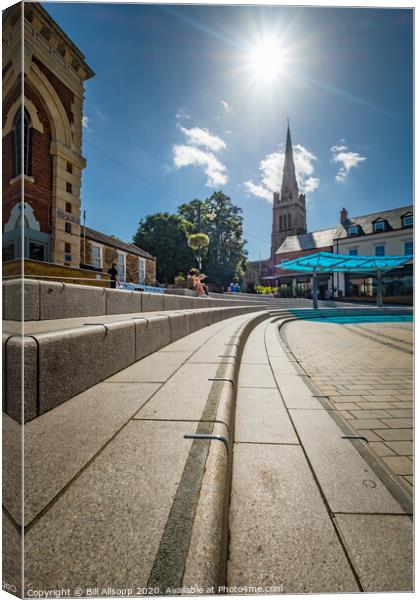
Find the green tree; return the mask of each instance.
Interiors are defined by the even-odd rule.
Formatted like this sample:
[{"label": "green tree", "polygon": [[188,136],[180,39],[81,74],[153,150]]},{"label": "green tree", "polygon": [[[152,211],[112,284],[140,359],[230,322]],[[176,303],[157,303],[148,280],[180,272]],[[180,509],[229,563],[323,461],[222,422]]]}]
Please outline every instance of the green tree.
[{"label": "green tree", "polygon": [[138,228],[133,238],[134,243],[157,258],[157,278],[159,282],[166,282],[171,283],[180,272],[185,273],[195,264],[193,251],[188,247],[187,240],[187,235],[192,225],[181,216],[164,213],[157,213],[140,220]]},{"label": "green tree", "polygon": [[241,208],[234,206],[230,198],[220,191],[213,193],[210,197],[203,201],[195,199],[189,203],[181,205],[178,210],[179,214],[187,223],[186,227],[190,233],[206,233],[209,238],[209,244],[206,252],[203,256],[203,270],[208,276],[208,282],[222,288],[226,287],[236,275],[242,279],[246,266],[246,251],[244,247],[246,242],[243,238],[243,220]]}]

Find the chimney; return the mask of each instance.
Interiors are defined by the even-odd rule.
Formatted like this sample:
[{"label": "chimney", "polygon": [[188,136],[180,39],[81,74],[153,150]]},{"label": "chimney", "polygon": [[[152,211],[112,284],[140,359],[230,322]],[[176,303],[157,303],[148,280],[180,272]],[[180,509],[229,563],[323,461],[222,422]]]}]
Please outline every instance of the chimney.
[{"label": "chimney", "polygon": [[340,212],[340,222],[343,226],[347,223],[348,219],[348,211],[343,207]]}]

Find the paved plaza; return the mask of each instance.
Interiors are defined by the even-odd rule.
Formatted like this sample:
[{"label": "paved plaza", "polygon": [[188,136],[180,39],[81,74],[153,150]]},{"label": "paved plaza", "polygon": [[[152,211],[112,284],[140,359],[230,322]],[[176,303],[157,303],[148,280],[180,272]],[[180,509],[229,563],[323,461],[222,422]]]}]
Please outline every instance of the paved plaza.
[{"label": "paved plaza", "polygon": [[323,321],[296,321],[285,325],[284,336],[292,352],[321,394],[327,397],[330,404],[355,432],[365,437],[369,443],[369,448],[377,454],[403,485],[411,489],[413,484],[413,328],[410,322],[367,322],[347,324],[327,322]]},{"label": "paved plaza", "polygon": [[[408,591],[413,588],[411,471],[396,469],[402,460],[411,465],[412,422],[409,416],[412,360],[411,323],[348,324],[295,320],[291,322],[292,311],[280,306],[232,315],[231,308],[219,308],[229,317],[205,326],[206,309],[155,316],[142,313],[142,324],[156,334],[168,330],[171,335],[159,348],[29,421],[25,426],[25,522],[14,476],[22,431],[16,419],[3,415],[5,453],[4,527],[11,549],[20,554],[19,524],[25,525],[25,586],[28,591],[69,588],[78,597],[92,596],[94,590],[119,589],[130,595],[196,593],[290,593]],[[367,457],[365,441],[349,439],[335,415],[369,441],[368,447],[376,452],[395,485]],[[106,317],[110,334],[103,333],[102,345],[112,343],[112,326],[134,328],[131,314]],[[203,317],[199,328],[186,336],[172,324],[192,320],[198,311]],[[45,336],[43,322],[28,324],[33,336]],[[11,580],[19,584],[18,560],[8,567]],[[139,356],[146,330],[140,328],[135,347]],[[55,330],[47,335],[67,337],[73,330]]]}]

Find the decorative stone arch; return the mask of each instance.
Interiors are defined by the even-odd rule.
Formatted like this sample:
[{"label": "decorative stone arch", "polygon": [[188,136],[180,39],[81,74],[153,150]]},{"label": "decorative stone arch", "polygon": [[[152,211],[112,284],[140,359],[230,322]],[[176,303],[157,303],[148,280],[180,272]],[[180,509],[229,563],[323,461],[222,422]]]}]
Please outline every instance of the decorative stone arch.
[{"label": "decorative stone arch", "polygon": [[44,102],[45,109],[49,118],[52,134],[53,141],[59,141],[70,149],[72,138],[71,129],[69,121],[63,105],[54,88],[36,64],[32,63],[28,75],[28,80],[33,84],[35,89],[41,97]]},{"label": "decorative stone arch", "polygon": [[29,203],[25,202],[23,204],[20,202],[13,206],[8,220],[4,227],[4,232],[5,234],[13,231],[17,229],[18,222],[22,215],[22,208],[27,228],[36,231],[40,231],[40,223],[36,218],[32,207]]},{"label": "decorative stone arch", "polygon": [[[22,106],[21,98],[18,98],[12,105],[7,115],[5,125],[3,129],[3,138],[14,129],[15,124],[15,120],[18,112]],[[30,126],[35,129],[41,133],[44,133],[44,128],[39,118],[37,109],[36,108],[32,101],[25,97],[24,102],[24,106],[30,118],[31,122]]]}]

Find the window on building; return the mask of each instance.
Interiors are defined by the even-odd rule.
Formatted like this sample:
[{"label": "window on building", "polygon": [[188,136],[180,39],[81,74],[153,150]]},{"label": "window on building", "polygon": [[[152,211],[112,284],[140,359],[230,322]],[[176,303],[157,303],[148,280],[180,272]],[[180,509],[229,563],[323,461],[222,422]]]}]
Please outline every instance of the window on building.
[{"label": "window on building", "polygon": [[359,226],[357,225],[353,225],[348,228],[348,235],[351,236],[355,236],[359,234]]},{"label": "window on building", "polygon": [[407,241],[405,242],[404,243],[404,254],[405,256],[409,255],[413,255],[413,241]]},{"label": "window on building", "polygon": [[73,165],[69,162],[67,162],[66,169],[68,173],[72,173],[73,171]]},{"label": "window on building", "polygon": [[356,248],[351,248],[353,249],[349,249],[349,256],[358,256],[358,249]]},{"label": "window on building", "polygon": [[139,283],[143,284],[145,283],[146,273],[146,260],[143,258],[139,258]]},{"label": "window on building", "polygon": [[[27,175],[31,175],[31,157],[32,151],[30,119],[26,110],[22,111],[20,109],[15,119],[14,132],[14,176],[16,177],[22,174]],[[22,149],[22,141],[23,143],[23,152]],[[22,158],[23,160],[23,169],[22,166]]]},{"label": "window on building", "polygon": [[383,245],[379,245],[375,246],[375,256],[385,256],[385,246]]},{"label": "window on building", "polygon": [[411,214],[409,215],[404,215],[402,218],[402,223],[403,227],[412,227],[413,225],[413,215]]},{"label": "window on building", "polygon": [[124,253],[118,252],[117,255],[117,265],[118,275],[121,282],[124,282],[126,278],[126,256]]},{"label": "window on building", "polygon": [[383,220],[379,220],[381,221],[377,221],[373,224],[373,228],[374,232],[380,232],[385,231],[385,221]]},{"label": "window on building", "polygon": [[3,245],[2,260],[3,262],[10,261],[15,259],[15,245],[14,243],[11,243]]},{"label": "window on building", "polygon": [[65,232],[71,234],[72,232],[72,228],[71,223],[67,222],[65,224]]},{"label": "window on building", "polygon": [[102,268],[102,257],[101,246],[95,245],[97,244],[92,244],[92,249],[91,253],[92,257],[91,262],[92,266],[93,266],[97,268]]},{"label": "window on building", "polygon": [[291,229],[292,225],[291,227],[291,215],[289,212],[288,217],[288,229]]},{"label": "window on building", "polygon": [[31,260],[44,261],[45,261],[45,244],[36,242],[32,240],[29,244],[29,257]]},{"label": "window on building", "polygon": [[281,215],[280,214],[279,221],[279,229],[280,231],[283,230],[283,219]]},{"label": "window on building", "polygon": [[66,212],[71,214],[72,212],[72,204],[70,202],[66,202]]},{"label": "window on building", "polygon": [[72,193],[72,184],[70,182],[66,182],[66,190],[68,193]]},{"label": "window on building", "polygon": [[67,242],[65,242],[64,257],[65,264],[67,264],[71,263],[72,259],[71,252],[71,244]]}]

